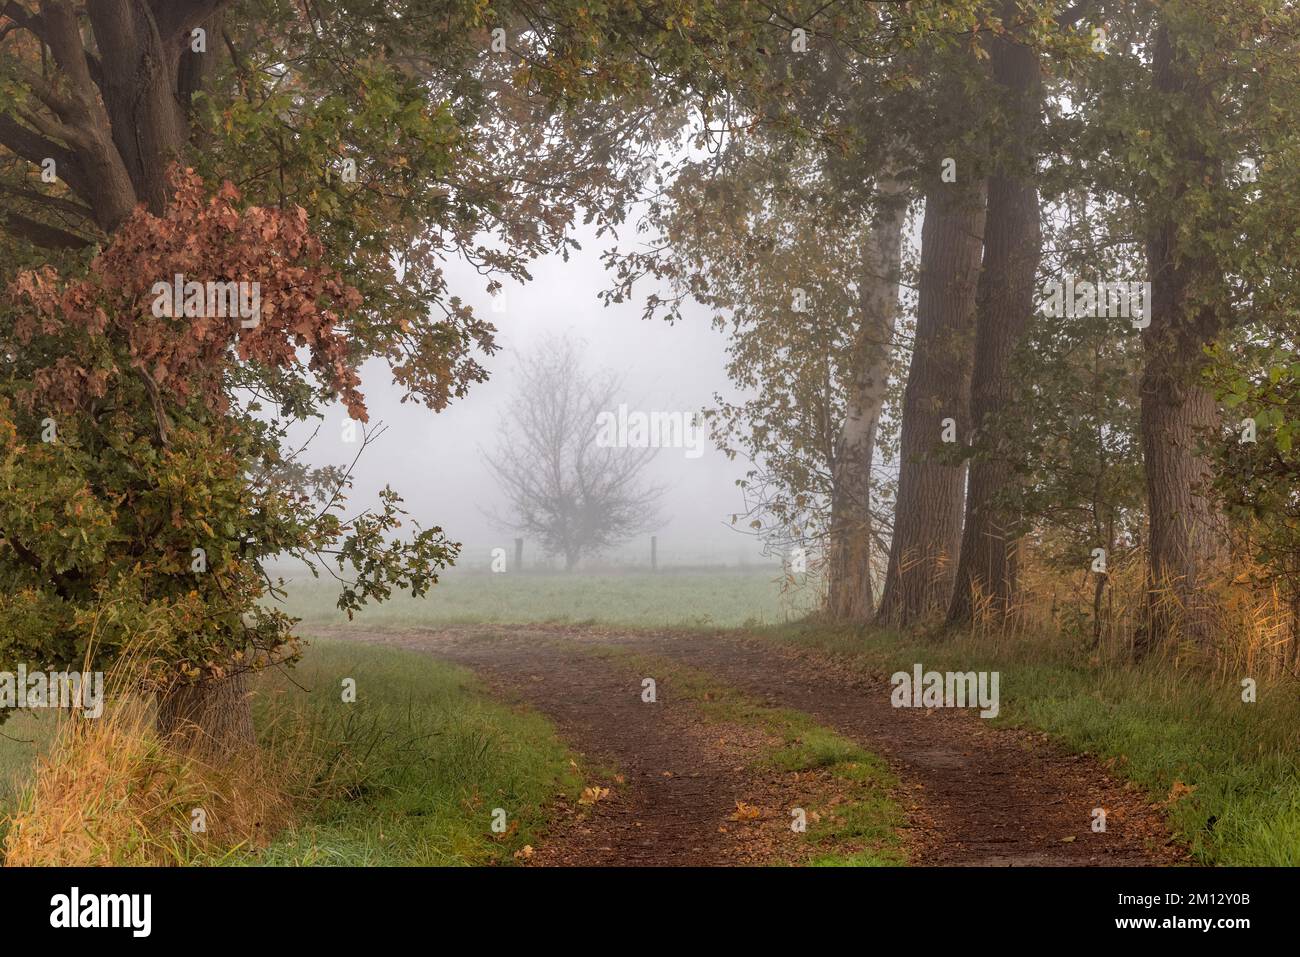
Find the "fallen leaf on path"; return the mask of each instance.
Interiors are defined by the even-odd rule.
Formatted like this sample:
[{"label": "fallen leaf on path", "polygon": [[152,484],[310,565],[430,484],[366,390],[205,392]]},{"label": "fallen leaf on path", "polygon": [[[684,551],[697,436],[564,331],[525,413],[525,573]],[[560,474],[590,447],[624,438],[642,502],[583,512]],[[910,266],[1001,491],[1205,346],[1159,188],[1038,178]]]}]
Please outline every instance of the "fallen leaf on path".
[{"label": "fallen leaf on path", "polygon": [[736,821],[755,820],[761,817],[762,813],[762,809],[739,800],[735,802],[737,810],[731,815],[731,819]]},{"label": "fallen leaf on path", "polygon": [[608,796],[610,792],[608,788],[597,787],[584,787],[578,803],[584,805],[592,805]]},{"label": "fallen leaf on path", "polygon": [[1197,789],[1195,785],[1187,785],[1179,780],[1175,780],[1164,803],[1171,805],[1194,792]]}]

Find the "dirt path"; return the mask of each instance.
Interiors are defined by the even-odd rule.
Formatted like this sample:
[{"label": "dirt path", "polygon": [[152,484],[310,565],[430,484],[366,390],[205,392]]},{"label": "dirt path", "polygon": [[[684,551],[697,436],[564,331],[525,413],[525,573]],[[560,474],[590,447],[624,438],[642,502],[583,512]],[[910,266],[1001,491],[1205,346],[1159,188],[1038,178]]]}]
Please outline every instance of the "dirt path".
[{"label": "dirt path", "polygon": [[755,864],[777,859],[797,841],[782,821],[734,822],[738,801],[774,808],[780,801],[779,775],[754,771],[750,765],[765,743],[762,731],[703,721],[687,703],[676,701],[665,681],[659,684],[655,704],[643,702],[640,681],[614,665],[583,654],[568,654],[534,633],[482,638],[481,629],[460,629],[436,633],[360,634],[344,630],[332,634],[352,640],[372,641],[431,652],[442,659],[471,667],[502,700],[522,702],[551,718],[568,745],[584,757],[585,772],[597,771],[596,785],[609,791],[588,804],[560,802],[561,823],[557,834],[533,851],[533,866],[706,866]]},{"label": "dirt path", "polygon": [[[1065,751],[1042,734],[989,726],[972,711],[955,709],[897,709],[890,704],[891,687],[885,675],[867,678],[822,655],[733,638],[660,635],[627,639],[629,647],[650,647],[709,673],[765,701],[801,710],[890,760],[903,780],[913,786],[913,821],[921,830],[916,863],[931,865],[1127,866],[1176,863],[1181,857],[1160,814],[1136,790],[1111,778],[1097,761]],[[1106,809],[1106,832],[1092,832],[1093,808]]]},{"label": "dirt path", "polygon": [[[989,726],[971,711],[955,709],[894,709],[886,676],[865,676],[823,655],[727,635],[609,632],[539,626],[469,626],[381,633],[336,629],[335,637],[411,647],[474,668],[498,693],[521,700],[552,718],[573,748],[620,769],[627,783],[590,809],[567,809],[571,819],[561,838],[538,850],[537,864],[736,864],[763,860],[771,851],[725,824],[738,799],[762,792],[779,806],[781,781],[755,779],[741,758],[756,748],[743,729],[730,729],[722,742],[664,687],[656,706],[642,704],[638,681],[591,657],[566,653],[557,640],[603,643],[670,657],[770,704],[800,710],[887,759],[901,779],[912,831],[910,857],[919,865],[1058,865],[1062,866],[1170,864],[1182,860],[1159,813],[1134,789],[1116,782],[1094,759],[1067,753],[1038,734]],[[1093,808],[1106,809],[1106,832],[1092,832]]]}]

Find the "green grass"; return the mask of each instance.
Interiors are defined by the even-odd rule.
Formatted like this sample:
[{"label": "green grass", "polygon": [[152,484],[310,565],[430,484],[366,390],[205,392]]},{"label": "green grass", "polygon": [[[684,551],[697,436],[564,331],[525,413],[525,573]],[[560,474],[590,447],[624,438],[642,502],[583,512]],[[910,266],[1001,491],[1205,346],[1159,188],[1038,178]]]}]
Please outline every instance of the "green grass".
[{"label": "green grass", "polygon": [[[328,773],[304,808],[300,822],[260,851],[240,850],[233,855],[193,859],[193,863],[261,864],[275,866],[336,865],[470,865],[514,862],[514,852],[535,841],[558,794],[575,797],[582,786],[579,771],[548,721],[536,714],[487,698],[468,671],[410,651],[314,639],[299,666],[286,675],[268,673],[257,679],[254,705],[259,727],[269,739],[289,728],[301,729],[311,742],[312,764],[322,757]],[[16,809],[18,797],[56,726],[51,715],[18,714],[0,729],[0,818]],[[495,807],[506,810],[507,834],[497,836],[490,828]],[[357,702],[345,705],[340,693],[343,678],[356,680]]]},{"label": "green grass", "polygon": [[[359,627],[393,628],[472,623],[594,623],[633,627],[731,627],[780,623],[801,617],[811,599],[806,595],[783,596],[774,568],[718,569],[703,571],[674,571],[650,572],[494,574],[480,571],[452,570],[421,600],[397,594],[389,601],[363,609],[354,620]],[[283,610],[313,625],[347,622],[346,616],[334,608],[339,586],[327,576],[317,581],[308,577],[290,581]]]},{"label": "green grass", "polygon": [[1115,760],[1115,772],[1136,782],[1155,800],[1166,801],[1176,781],[1195,790],[1171,803],[1169,822],[1200,863],[1248,866],[1300,866],[1300,696],[1296,684],[1260,685],[1258,702],[1243,703],[1241,686],[1155,662],[1137,666],[1124,662],[1097,662],[1057,640],[1002,641],[997,649],[967,637],[931,642],[922,637],[801,625],[768,630],[763,636],[844,655],[862,668],[890,673],[922,663],[927,670],[998,670],[1001,674],[1001,713],[995,722],[1045,730],[1072,749]]},{"label": "green grass", "polygon": [[637,675],[654,674],[667,682],[674,696],[690,703],[706,720],[762,728],[780,742],[757,760],[757,764],[785,772],[825,770],[847,800],[815,823],[810,821],[805,835],[810,857],[800,862],[818,866],[898,866],[907,863],[898,830],[906,824],[906,816],[895,796],[900,783],[882,759],[797,710],[770,707],[698,670],[661,656],[644,654],[609,645],[563,645],[574,653],[585,653],[618,663]]},{"label": "green grass", "polygon": [[[309,819],[258,854],[245,856],[241,862],[283,866],[326,865],[465,865],[513,862],[513,852],[535,841],[557,794],[575,797],[581,786],[580,776],[550,723],[538,715],[485,698],[470,672],[413,652],[316,640],[291,677],[304,691],[281,680],[271,682],[284,693],[275,706],[304,709],[313,727],[352,756],[341,792],[314,809]],[[494,808],[505,809],[509,833],[497,837],[490,829]],[[341,681],[348,676],[356,680],[357,702],[341,702]]]},{"label": "green grass", "polygon": [[35,762],[52,741],[57,723],[52,715],[18,712],[0,726],[0,844],[2,844],[7,827],[6,818],[16,810],[21,791],[28,780]]}]

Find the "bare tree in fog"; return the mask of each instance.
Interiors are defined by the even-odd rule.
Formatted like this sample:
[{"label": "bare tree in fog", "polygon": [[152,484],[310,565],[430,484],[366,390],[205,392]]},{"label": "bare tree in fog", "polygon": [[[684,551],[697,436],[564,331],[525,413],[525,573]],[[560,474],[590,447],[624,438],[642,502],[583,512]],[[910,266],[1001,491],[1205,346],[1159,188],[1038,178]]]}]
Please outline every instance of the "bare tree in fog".
[{"label": "bare tree in fog", "polygon": [[612,374],[592,375],[584,367],[580,346],[569,338],[551,338],[519,363],[517,389],[501,420],[497,449],[483,456],[500,483],[511,513],[502,523],[528,537],[536,539],[547,554],[562,556],[568,571],[581,559],[618,545],[662,523],[657,509],[665,488],[645,482],[643,474],[658,448],[603,447],[597,440],[599,413],[613,410],[621,383]]}]

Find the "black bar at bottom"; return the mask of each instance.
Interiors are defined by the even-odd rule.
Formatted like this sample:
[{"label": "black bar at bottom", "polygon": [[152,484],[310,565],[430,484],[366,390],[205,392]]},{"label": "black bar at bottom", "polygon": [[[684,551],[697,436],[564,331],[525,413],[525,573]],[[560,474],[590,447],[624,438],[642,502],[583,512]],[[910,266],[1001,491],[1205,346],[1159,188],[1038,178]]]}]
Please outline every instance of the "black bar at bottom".
[{"label": "black bar at bottom", "polygon": [[[1227,945],[1254,931],[1285,931],[1295,910],[1293,873],[1284,869],[1057,869],[1047,868],[779,869],[544,870],[537,868],[435,869],[0,869],[0,895],[9,940],[76,935],[83,944],[96,938],[123,946],[230,941],[338,945],[430,935],[451,944],[450,934],[474,934],[484,945],[533,946],[562,936],[576,945],[608,950],[642,939],[663,946],[715,937],[734,945],[747,938],[771,945],[781,928],[800,935],[851,934],[863,942],[964,940],[969,943],[1049,939],[1178,939],[1196,935]],[[116,922],[116,927],[70,926]]]}]

